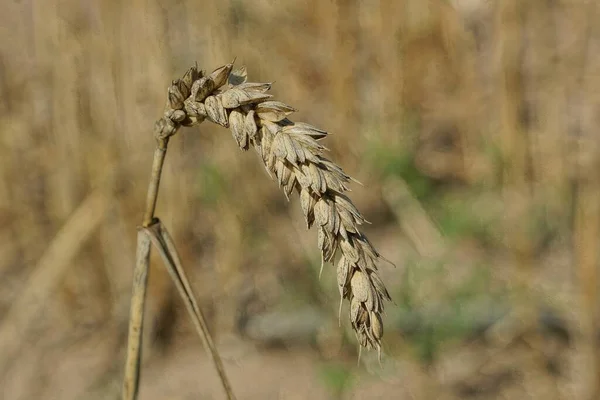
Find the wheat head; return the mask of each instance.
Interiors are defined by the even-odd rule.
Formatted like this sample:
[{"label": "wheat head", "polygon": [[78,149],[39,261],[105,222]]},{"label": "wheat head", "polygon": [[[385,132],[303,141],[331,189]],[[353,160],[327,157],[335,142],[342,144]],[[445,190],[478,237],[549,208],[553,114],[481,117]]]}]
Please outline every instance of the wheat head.
[{"label": "wheat head", "polygon": [[322,257],[321,272],[325,261],[334,263],[338,250],[341,255],[337,263],[337,280],[340,297],[340,317],[343,299],[350,300],[350,320],[361,348],[376,348],[380,355],[383,332],[382,315],[384,308],[384,300],[392,300],[383,282],[377,273],[377,262],[383,259],[358,227],[366,221],[344,192],[348,191],[347,183],[352,179],[338,166],[322,155],[327,150],[320,142],[328,133],[306,123],[295,123],[287,118],[295,109],[281,102],[271,100],[272,96],[266,92],[271,88],[271,83],[248,83],[245,67],[233,71],[233,62],[206,75],[195,66],[189,69],[183,77],[172,82],[168,89],[168,99],[163,117],[156,123],[155,133],[159,142],[175,134],[180,126],[195,126],[205,119],[230,129],[239,147],[244,150],[254,147],[270,176],[275,178],[288,199],[294,191],[298,193],[307,228],[316,225],[319,249]]}]

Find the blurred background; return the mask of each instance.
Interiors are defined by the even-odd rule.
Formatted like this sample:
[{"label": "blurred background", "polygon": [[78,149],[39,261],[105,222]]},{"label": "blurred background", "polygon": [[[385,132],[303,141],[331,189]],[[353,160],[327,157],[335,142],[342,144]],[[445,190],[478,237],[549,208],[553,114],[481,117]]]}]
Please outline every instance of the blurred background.
[{"label": "blurred background", "polygon": [[[600,11],[593,0],[406,0],[201,1],[4,0],[0,24],[0,399],[116,399],[119,395],[124,358],[137,224],[141,222],[154,145],[152,126],[162,113],[168,84],[195,63],[208,72],[234,59],[248,68],[250,81],[275,82],[272,94],[301,111],[291,116],[334,133],[326,141],[330,157],[365,186],[354,185],[351,198],[371,223],[364,228],[371,241],[397,268],[382,263],[380,272],[395,301],[387,306],[382,367],[374,352],[362,353],[361,364],[344,303],[341,328],[337,318],[338,297],[334,268],[328,264],[318,280],[320,262],[315,231],[306,231],[298,199],[288,202],[253,153],[241,153],[228,131],[206,122],[196,129],[183,129],[171,141],[156,212],[173,234],[239,399],[600,399],[600,359],[598,355],[598,260],[600,217],[599,145],[600,141]],[[152,256],[140,399],[221,399],[219,381],[156,254]]]}]

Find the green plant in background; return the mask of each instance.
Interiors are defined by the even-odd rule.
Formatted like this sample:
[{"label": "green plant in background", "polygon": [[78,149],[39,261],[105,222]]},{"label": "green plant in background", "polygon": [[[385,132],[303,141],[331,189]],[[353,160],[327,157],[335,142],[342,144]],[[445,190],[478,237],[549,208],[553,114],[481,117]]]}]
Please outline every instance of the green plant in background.
[{"label": "green plant in background", "polygon": [[441,231],[447,239],[456,240],[467,237],[475,238],[484,243],[488,243],[494,240],[494,235],[498,233],[493,231],[493,227],[497,226],[497,222],[501,216],[497,207],[495,209],[493,204],[485,203],[487,198],[486,193],[475,189],[471,190],[461,189],[460,192],[452,193],[437,198],[429,205],[429,211],[435,219]]},{"label": "green plant in background", "polygon": [[420,201],[424,201],[430,198],[433,193],[435,188],[433,180],[420,172],[416,167],[414,161],[414,154],[409,147],[400,144],[392,145],[384,142],[377,138],[373,138],[368,144],[366,155],[366,159],[373,169],[386,178],[400,177],[406,182],[414,196]]},{"label": "green plant in background", "polygon": [[421,362],[429,364],[435,360],[441,348],[449,344],[463,340],[477,331],[495,317],[501,306],[502,293],[490,289],[491,276],[487,267],[480,265],[475,265],[470,274],[459,284],[440,293],[436,293],[436,303],[432,302],[430,298],[423,298],[424,294],[419,292],[420,287],[442,275],[449,273],[443,261],[426,262],[407,262],[405,278],[402,285],[398,290],[397,296],[400,300],[399,305],[400,312],[396,319],[397,325]]},{"label": "green plant in background", "polygon": [[333,399],[341,399],[345,392],[351,389],[353,383],[354,377],[351,369],[345,364],[331,362],[322,364],[319,370],[319,375],[324,385],[327,387],[331,394]]},{"label": "green plant in background", "polygon": [[200,199],[203,205],[210,207],[216,205],[227,191],[227,182],[223,175],[215,165],[209,162],[205,162],[200,167],[199,178],[200,184],[199,191]]}]

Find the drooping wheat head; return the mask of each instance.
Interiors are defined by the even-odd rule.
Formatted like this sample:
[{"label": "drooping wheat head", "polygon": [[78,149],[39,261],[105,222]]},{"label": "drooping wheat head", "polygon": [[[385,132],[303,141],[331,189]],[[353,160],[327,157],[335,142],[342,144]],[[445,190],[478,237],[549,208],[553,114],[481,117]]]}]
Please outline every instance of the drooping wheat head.
[{"label": "drooping wheat head", "polygon": [[163,117],[156,123],[155,132],[158,139],[174,135],[180,126],[195,126],[205,119],[230,129],[239,147],[243,150],[254,147],[270,176],[275,178],[288,199],[294,191],[299,194],[301,206],[308,228],[316,224],[319,248],[322,258],[321,272],[325,261],[334,263],[338,250],[341,255],[337,263],[337,279],[340,296],[340,316],[343,298],[350,300],[350,320],[361,347],[375,348],[380,352],[383,332],[382,315],[385,300],[392,300],[383,282],[377,273],[377,264],[382,258],[358,227],[366,221],[345,193],[348,189],[347,183],[352,179],[338,166],[322,155],[327,150],[320,142],[328,133],[306,123],[295,123],[287,118],[295,109],[279,101],[273,101],[267,91],[271,88],[271,83],[248,83],[245,67],[234,71],[232,62],[206,75],[195,66],[187,71],[183,78],[173,81],[168,90],[168,100]]}]

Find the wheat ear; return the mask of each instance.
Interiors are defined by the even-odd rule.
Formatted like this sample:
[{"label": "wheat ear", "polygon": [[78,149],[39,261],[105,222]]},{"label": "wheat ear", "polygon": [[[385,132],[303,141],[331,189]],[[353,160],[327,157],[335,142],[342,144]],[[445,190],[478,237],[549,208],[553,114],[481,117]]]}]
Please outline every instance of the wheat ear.
[{"label": "wheat ear", "polygon": [[392,300],[383,282],[377,273],[377,263],[382,257],[359,229],[365,219],[345,194],[350,177],[338,166],[322,155],[327,149],[318,142],[328,134],[324,131],[305,123],[295,123],[287,118],[295,109],[279,101],[273,101],[267,91],[271,88],[271,83],[248,83],[245,67],[233,71],[233,62],[215,70],[207,76],[195,67],[190,68],[182,79],[174,81],[168,90],[169,98],[165,114],[156,126],[159,135],[170,136],[181,126],[191,126],[199,124],[205,119],[230,129],[239,147],[243,150],[254,147],[270,176],[276,179],[288,199],[294,191],[299,194],[301,206],[306,220],[307,229],[316,224],[318,236],[318,245],[322,258],[321,270],[325,262],[334,262],[339,249],[341,255],[337,263],[337,279],[340,296],[340,316],[343,298],[350,300],[350,319],[361,348],[376,348],[380,354],[383,328],[381,315],[384,309],[384,300]]}]

